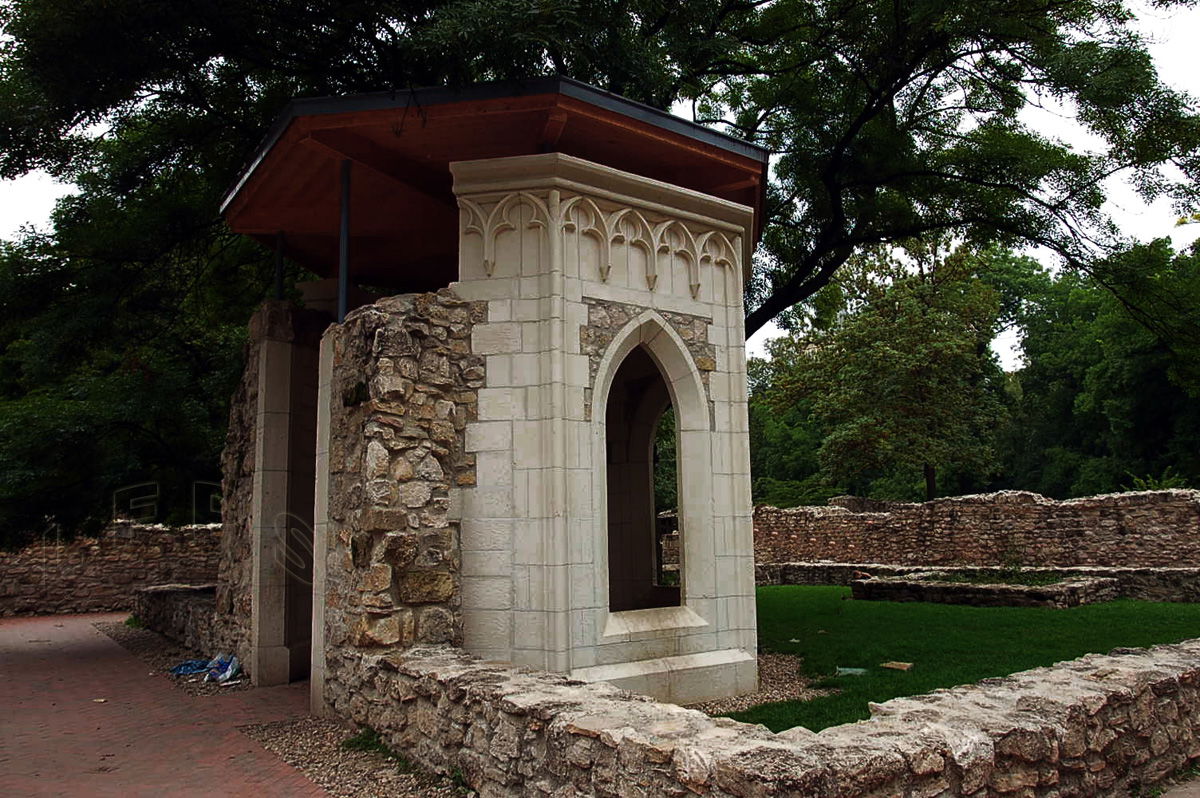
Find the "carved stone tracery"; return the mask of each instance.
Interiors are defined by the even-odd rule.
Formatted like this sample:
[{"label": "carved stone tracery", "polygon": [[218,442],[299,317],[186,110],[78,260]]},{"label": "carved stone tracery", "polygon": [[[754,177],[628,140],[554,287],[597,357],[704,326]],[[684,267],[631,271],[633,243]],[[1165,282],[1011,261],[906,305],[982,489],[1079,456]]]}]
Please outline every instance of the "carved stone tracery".
[{"label": "carved stone tracery", "polygon": [[512,215],[516,207],[524,204],[532,208],[532,216],[526,224],[528,228],[555,229],[560,235],[571,232],[592,238],[599,246],[599,273],[602,282],[607,282],[612,268],[612,250],[614,243],[642,249],[647,256],[645,279],[648,290],[654,291],[664,264],[661,257],[667,256],[665,267],[669,268],[671,258],[681,258],[687,265],[691,298],[700,299],[700,269],[703,264],[740,269],[741,237],[713,229],[696,229],[676,217],[652,222],[640,209],[622,205],[605,210],[593,197],[578,195],[563,198],[554,212],[547,199],[526,191],[514,191],[505,195],[489,210],[479,201],[459,196],[458,201],[464,213],[463,232],[478,235],[482,241],[484,271],[490,277],[494,271],[496,241],[501,233],[518,229]]},{"label": "carved stone tracery", "polygon": [[[584,418],[591,420],[592,394],[600,363],[619,331],[646,309],[637,306],[584,296],[588,311],[588,323],[579,328],[581,352],[589,358],[589,386],[584,393]],[[699,316],[661,310],[657,313],[678,333],[698,371],[707,396],[709,389],[709,375],[716,367],[716,346],[708,341],[708,329],[712,320]]]},{"label": "carved stone tracery", "polygon": [[528,192],[511,192],[503,198],[488,212],[481,205],[465,197],[458,197],[459,206],[467,213],[464,232],[477,234],[481,237],[483,244],[483,265],[487,276],[492,276],[495,265],[495,254],[496,240],[501,233],[518,229],[512,218],[512,211],[521,204],[527,204],[535,212],[527,224],[528,228],[544,228],[548,226],[551,216],[550,210],[544,200]]}]

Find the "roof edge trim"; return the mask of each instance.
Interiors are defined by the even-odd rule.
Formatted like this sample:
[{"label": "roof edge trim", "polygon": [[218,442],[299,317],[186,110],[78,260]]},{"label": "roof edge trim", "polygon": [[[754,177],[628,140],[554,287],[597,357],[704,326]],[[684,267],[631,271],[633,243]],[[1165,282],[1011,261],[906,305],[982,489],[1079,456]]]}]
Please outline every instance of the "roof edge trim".
[{"label": "roof edge trim", "polygon": [[276,118],[248,164],[222,199],[218,212],[224,214],[293,120],[300,117],[438,105],[509,97],[558,94],[578,100],[645,122],[662,129],[764,164],[768,163],[770,151],[760,146],[565,76],[552,76],[513,81],[499,81],[475,84],[459,88],[434,87],[331,97],[300,98],[291,100]]}]

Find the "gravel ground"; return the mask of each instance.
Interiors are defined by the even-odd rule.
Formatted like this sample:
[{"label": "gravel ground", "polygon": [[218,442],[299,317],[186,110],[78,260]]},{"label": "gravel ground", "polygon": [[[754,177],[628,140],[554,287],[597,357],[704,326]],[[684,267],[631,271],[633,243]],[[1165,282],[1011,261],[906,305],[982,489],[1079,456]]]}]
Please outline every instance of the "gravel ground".
[{"label": "gravel ground", "polygon": [[160,675],[168,679],[178,687],[193,695],[215,695],[252,688],[250,681],[241,677],[234,680],[240,683],[223,686],[213,682],[202,682],[203,676],[173,676],[169,669],[186,660],[212,657],[216,652],[207,654],[191,651],[158,633],[147,629],[130,627],[121,622],[92,624],[100,631],[107,635],[131,653],[143,660],[150,668],[150,675]]},{"label": "gravel ground", "polygon": [[801,674],[802,659],[794,655],[775,653],[760,653],[758,657],[759,691],[748,695],[693,704],[688,707],[700,710],[711,716],[746,710],[760,704],[784,701],[806,701],[837,692],[832,689],[818,689],[809,687],[811,680]]},{"label": "gravel ground", "polygon": [[297,720],[241,727],[242,731],[287,762],[301,771],[312,781],[339,798],[373,798],[378,795],[393,798],[461,798],[476,794],[453,784],[451,780],[434,775],[404,761],[391,758],[381,753],[345,750],[341,745],[352,734],[345,726],[334,720],[309,717]]}]

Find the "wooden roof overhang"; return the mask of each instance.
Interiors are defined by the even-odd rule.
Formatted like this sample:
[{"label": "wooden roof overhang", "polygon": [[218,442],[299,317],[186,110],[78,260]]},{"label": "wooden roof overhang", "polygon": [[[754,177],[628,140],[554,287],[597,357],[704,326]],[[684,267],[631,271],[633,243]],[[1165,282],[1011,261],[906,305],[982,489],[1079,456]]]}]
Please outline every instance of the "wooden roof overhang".
[{"label": "wooden roof overhang", "polygon": [[349,271],[356,282],[403,290],[426,290],[446,285],[457,277],[458,210],[451,186],[450,162],[552,152],[560,152],[753,207],[759,234],[767,176],[767,150],[568,78],[545,78],[513,83],[480,84],[457,90],[435,88],[406,92],[295,100],[284,110],[249,166],[221,204],[230,228],[274,247],[323,277],[338,273],[342,162],[351,163]]}]

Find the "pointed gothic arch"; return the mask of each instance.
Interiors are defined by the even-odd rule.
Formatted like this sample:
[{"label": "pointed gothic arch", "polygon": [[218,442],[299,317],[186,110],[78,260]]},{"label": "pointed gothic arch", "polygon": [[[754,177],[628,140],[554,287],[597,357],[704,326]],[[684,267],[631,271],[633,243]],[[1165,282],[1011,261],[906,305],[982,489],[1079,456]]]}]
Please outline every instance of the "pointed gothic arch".
[{"label": "pointed gothic arch", "polygon": [[[607,581],[610,613],[686,605],[689,595],[706,595],[709,581],[701,568],[689,568],[689,555],[711,546],[711,518],[706,506],[711,496],[706,486],[711,474],[708,403],[704,385],[684,341],[660,313],[645,311],[618,332],[598,367],[594,391],[593,423],[596,427],[598,496],[604,500],[598,524],[604,543],[599,553],[605,565],[600,576]],[[675,412],[678,497],[677,517],[680,534],[680,585],[661,585],[656,578],[657,529],[653,495],[653,447],[656,428],[667,407]]]}]

